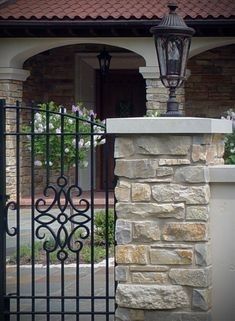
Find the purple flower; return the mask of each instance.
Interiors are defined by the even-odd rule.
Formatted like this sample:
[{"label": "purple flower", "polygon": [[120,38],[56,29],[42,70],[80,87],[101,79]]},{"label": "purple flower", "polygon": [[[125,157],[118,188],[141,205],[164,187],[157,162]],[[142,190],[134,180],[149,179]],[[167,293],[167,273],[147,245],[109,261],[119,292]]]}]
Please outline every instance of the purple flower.
[{"label": "purple flower", "polygon": [[72,105],[72,112],[74,112],[74,113],[78,111],[79,109],[79,107],[74,105]]}]

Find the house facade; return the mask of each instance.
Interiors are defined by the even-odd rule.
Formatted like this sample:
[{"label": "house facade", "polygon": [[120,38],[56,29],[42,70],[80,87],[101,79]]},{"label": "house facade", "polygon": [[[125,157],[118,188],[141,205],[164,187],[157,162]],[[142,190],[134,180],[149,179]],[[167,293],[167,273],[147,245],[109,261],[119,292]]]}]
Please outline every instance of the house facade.
[{"label": "house facade", "polygon": [[[14,104],[17,100],[27,106],[51,100],[70,108],[74,102],[82,102],[85,107],[94,109],[100,119],[116,117],[136,117],[157,111],[165,112],[168,93],[159,79],[159,71],[154,41],[149,29],[153,26],[157,25],[167,10],[168,1],[139,0],[125,1],[75,1],[41,0],[34,3],[30,0],[16,0],[14,1],[1,1],[0,8],[0,98],[5,98],[8,104]],[[188,25],[197,31],[192,40],[188,65],[188,79],[183,88],[177,91],[181,109],[186,116],[219,117],[227,110],[235,107],[235,4],[233,0],[215,1],[199,1],[201,2],[178,0],[178,12],[185,20]],[[104,78],[100,75],[97,56],[105,46],[112,57],[109,74]],[[9,160],[9,183],[14,186],[14,169]],[[85,183],[87,174],[85,169],[81,174]],[[30,116],[22,115],[23,122]],[[26,167],[25,184],[28,184]]]},{"label": "house facade", "polygon": [[[120,116],[120,105],[123,101],[130,107],[124,116],[143,116],[147,110],[157,110],[164,111],[167,97],[167,92],[159,80],[159,73],[154,42],[149,30],[151,26],[156,25],[167,11],[167,1],[124,1],[93,1],[88,3],[84,1],[37,1],[32,6],[32,1],[18,0],[14,1],[2,1],[0,7],[0,34],[1,40],[0,63],[0,96],[6,99],[8,103],[13,103],[18,99],[27,105],[33,101],[38,102],[53,100],[61,104],[68,105],[78,101],[83,102],[85,106],[96,109],[101,118]],[[187,24],[195,29],[196,33],[192,41],[188,66],[188,82],[178,92],[180,102],[186,116],[219,117],[226,109],[234,107],[235,67],[235,5],[232,0],[218,1],[201,1],[195,5],[195,1],[182,1],[178,2],[178,13],[185,18]],[[104,46],[111,55],[110,74],[105,81],[100,81],[97,56]]]}]

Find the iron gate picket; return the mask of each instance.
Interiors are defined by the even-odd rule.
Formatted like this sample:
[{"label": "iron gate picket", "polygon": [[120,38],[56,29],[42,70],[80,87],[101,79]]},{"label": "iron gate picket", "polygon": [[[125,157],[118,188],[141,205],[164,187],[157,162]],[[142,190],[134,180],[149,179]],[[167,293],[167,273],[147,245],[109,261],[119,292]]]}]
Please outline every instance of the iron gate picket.
[{"label": "iron gate picket", "polygon": [[[111,220],[113,202],[108,181],[109,166],[108,153],[108,143],[98,148],[102,154],[102,178],[105,182],[104,201],[104,207],[101,217],[105,225],[105,234],[99,245],[105,255],[102,265],[96,265],[95,260],[98,229],[95,225],[96,210],[95,195],[95,183],[96,159],[95,154],[97,142],[111,139],[105,132],[105,127],[101,122],[97,122],[92,113],[89,119],[85,119],[77,109],[74,114],[68,113],[62,106],[59,111],[51,110],[48,105],[42,109],[35,107],[8,106],[0,99],[0,320],[9,321],[44,320],[48,321],[57,320],[67,321],[104,320],[113,320],[114,308],[114,275],[112,260],[109,256],[114,244]],[[89,192],[84,193],[80,181],[81,164],[83,152],[88,154],[90,159],[89,174]],[[73,146],[72,163],[67,164],[67,155],[70,151],[66,144],[68,137],[72,140]],[[85,265],[81,262],[82,254],[86,248],[89,264]],[[25,265],[25,257],[21,254],[29,246],[29,263]],[[60,125],[56,130],[50,122],[52,117],[56,117]],[[53,169],[52,150],[58,157],[53,159],[57,162],[56,169]],[[9,250],[12,254],[14,248],[13,265],[9,260]],[[28,188],[29,196],[23,204],[23,193],[27,193]],[[44,154],[39,151],[39,139],[44,149]],[[9,189],[9,180],[15,187],[14,191]],[[27,124],[21,120],[23,115],[28,118]],[[73,264],[68,265],[67,261],[73,256]],[[35,124],[43,119],[42,126]],[[55,138],[59,141],[55,145]],[[40,251],[35,251],[38,246]],[[40,258],[38,264],[38,254]]]}]

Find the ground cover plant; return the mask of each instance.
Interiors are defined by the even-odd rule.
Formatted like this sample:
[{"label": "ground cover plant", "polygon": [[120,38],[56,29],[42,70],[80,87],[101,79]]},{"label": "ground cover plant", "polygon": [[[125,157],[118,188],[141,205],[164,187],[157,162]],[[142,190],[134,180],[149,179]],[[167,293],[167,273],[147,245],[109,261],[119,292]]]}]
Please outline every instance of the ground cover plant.
[{"label": "ground cover plant", "polygon": [[[113,210],[109,210],[106,216],[105,210],[96,211],[94,221],[94,245],[93,249],[94,255],[94,262],[96,263],[102,261],[106,256],[106,243],[108,249],[109,257],[112,257],[114,253],[114,222],[115,222]],[[91,263],[91,237],[83,240],[81,232],[75,234],[74,241],[82,240],[83,244],[83,247],[79,253],[79,263]],[[34,249],[35,263],[42,264],[46,264],[46,252],[43,248],[43,240],[35,240]],[[20,264],[30,264],[32,260],[32,252],[31,245],[25,244],[20,247]],[[74,253],[67,248],[68,257],[65,261],[66,264],[76,262],[76,253]],[[59,263],[57,256],[57,250],[50,253],[50,263],[54,264]],[[16,264],[17,258],[16,252],[10,256],[8,264]],[[47,242],[51,242],[51,246],[54,247],[53,239],[48,238]],[[106,224],[108,221],[108,225]]]}]

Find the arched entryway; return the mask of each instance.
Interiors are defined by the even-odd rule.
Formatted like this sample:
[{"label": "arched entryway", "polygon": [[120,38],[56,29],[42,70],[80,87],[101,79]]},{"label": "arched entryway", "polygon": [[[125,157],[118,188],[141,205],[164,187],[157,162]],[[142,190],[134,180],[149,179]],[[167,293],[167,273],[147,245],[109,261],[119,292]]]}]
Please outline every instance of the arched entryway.
[{"label": "arched entryway", "polygon": [[[99,119],[104,120],[111,117],[136,117],[145,115],[146,111],[146,86],[145,81],[139,72],[139,68],[145,66],[145,60],[137,54],[123,48],[106,45],[106,49],[112,57],[109,72],[104,78],[99,71],[99,65],[97,56],[104,47],[103,44],[75,44],[77,45],[64,46],[45,51],[33,56],[24,62],[23,68],[30,71],[30,75],[23,85],[23,105],[28,105],[51,101],[55,102],[59,105],[65,106],[67,110],[71,110],[73,104],[80,103],[88,109],[92,109],[97,114]],[[96,179],[95,183],[97,191],[104,191],[103,168],[102,152],[96,154]],[[114,175],[113,144],[111,141],[109,145],[110,155],[110,165],[109,186],[111,190],[114,185]],[[89,168],[80,170],[80,178],[82,186],[84,190],[88,189],[89,173],[90,172]],[[22,117],[27,120],[27,114]],[[24,188],[27,189],[27,180]],[[39,181],[43,181],[42,177]]]}]

